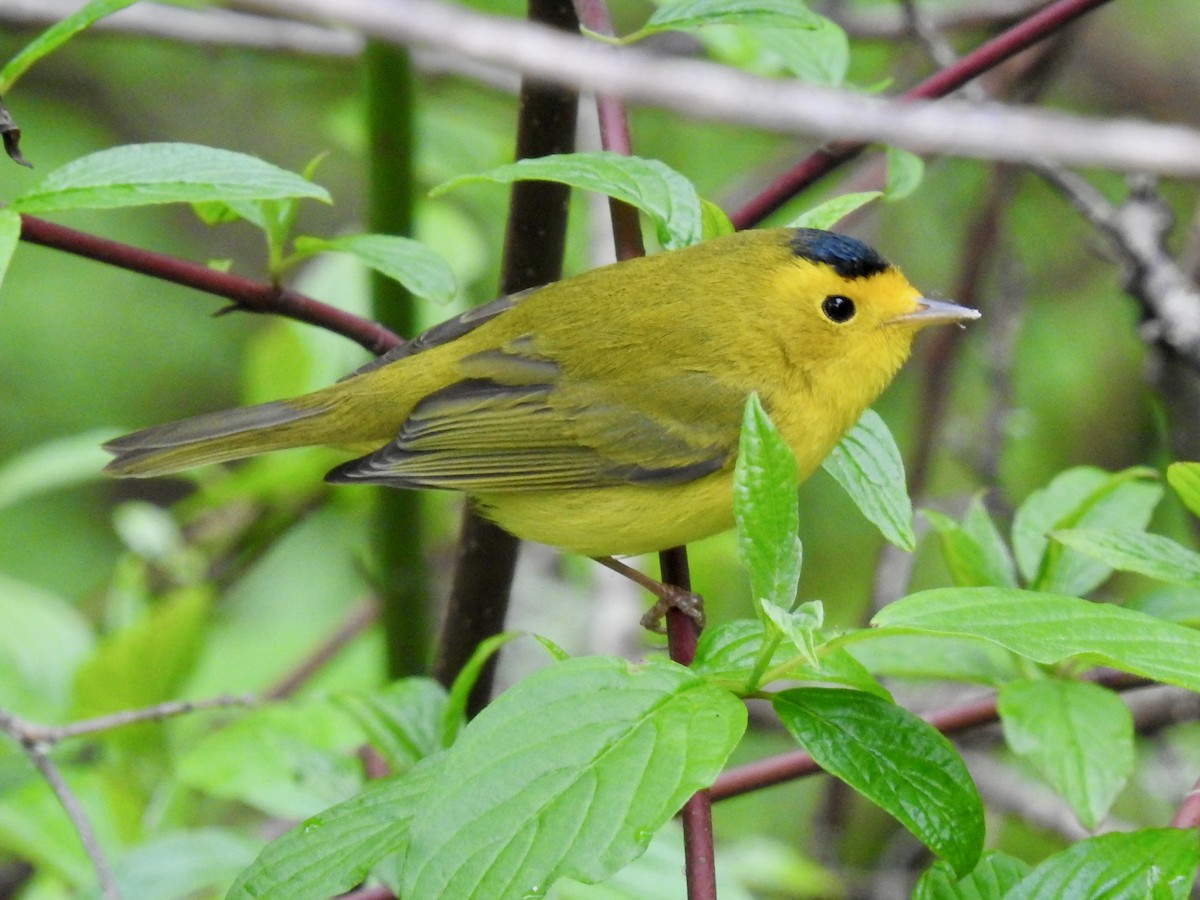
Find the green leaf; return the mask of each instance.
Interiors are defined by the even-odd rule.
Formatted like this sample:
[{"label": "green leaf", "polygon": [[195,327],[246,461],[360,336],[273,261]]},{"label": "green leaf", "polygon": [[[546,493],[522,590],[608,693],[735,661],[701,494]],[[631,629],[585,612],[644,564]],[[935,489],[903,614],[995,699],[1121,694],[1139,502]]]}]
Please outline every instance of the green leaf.
[{"label": "green leaf", "polygon": [[727,215],[721,207],[710,201],[700,198],[701,210],[701,227],[702,239],[705,240],[733,233],[735,229]]},{"label": "green leaf", "polygon": [[[715,681],[746,684],[759,660],[765,635],[763,622],[743,619],[708,627],[702,632],[691,668]],[[877,695],[890,701],[890,695],[851,653],[844,649],[821,647],[815,666],[801,659],[788,643],[778,643],[768,664],[769,670],[787,666],[787,678],[838,684]]]},{"label": "green leaf", "polygon": [[394,772],[405,771],[422,759],[433,754],[441,749],[447,702],[447,691],[433,679],[414,677],[403,679],[371,692],[340,694],[331,699],[333,703],[353,718],[366,734],[368,741]]},{"label": "green leaf", "polygon": [[118,147],[94,153],[73,161],[52,172],[11,202],[10,208],[23,213],[82,208],[111,208],[177,202],[283,199],[290,197],[306,197],[331,202],[326,190],[298,175],[246,154],[186,143],[150,143]]},{"label": "green leaf", "polygon": [[1050,536],[1057,541],[1115,569],[1139,573],[1158,580],[1193,588],[1200,588],[1200,554],[1166,537],[1141,531],[1131,532],[1107,529],[1076,529],[1051,532]]},{"label": "green leaf", "polygon": [[1176,586],[1165,586],[1132,597],[1122,605],[1127,608],[1193,628],[1200,628],[1200,591]]},{"label": "green leaf", "polygon": [[768,27],[812,28],[818,25],[820,17],[810,11],[798,0],[675,0],[660,5],[644,26],[623,41],[630,42],[658,32],[670,30],[686,30],[716,24]]},{"label": "green leaf", "polygon": [[19,242],[22,226],[19,214],[11,209],[5,208],[0,210],[0,283],[1,285],[7,273],[8,268]]},{"label": "green leaf", "polygon": [[1156,475],[1152,470],[1137,467],[1113,474],[1089,466],[1062,472],[1044,488],[1031,494],[1016,512],[1012,528],[1012,544],[1018,568],[1032,589],[1080,596],[1091,591],[1111,575],[1109,567],[1051,541],[1047,534],[1060,529],[1117,527],[1127,530],[1144,530],[1162,494],[1161,485],[1143,480]]},{"label": "green leaf", "polygon": [[[200,828],[191,830],[172,832],[153,837],[123,853],[113,866],[119,896],[124,900],[160,900],[171,897],[215,896],[215,889],[224,887],[240,871],[253,861],[258,843],[233,832],[215,828]],[[101,895],[98,889],[84,895],[89,900],[100,900]]]},{"label": "green leaf", "polygon": [[839,87],[844,83],[850,60],[849,40],[845,31],[830,19],[814,15],[815,26],[804,29],[755,29],[754,36],[761,46],[777,57],[784,68],[801,81],[818,86]]},{"label": "green leaf", "polygon": [[909,196],[919,187],[924,175],[924,161],[914,153],[894,147],[887,147],[885,151],[887,166],[887,175],[884,199],[888,202],[894,202]]},{"label": "green leaf", "polygon": [[746,400],[734,474],[733,505],[741,555],[748,571],[755,604],[770,603],[786,611],[794,606],[802,559],[802,550],[798,535],[798,472],[795,456],[770,420],[755,393]]},{"label": "green leaf", "polygon": [[933,510],[922,510],[923,515],[939,535],[942,555],[956,585],[967,587],[979,586],[1018,587],[1015,568],[1008,549],[979,498],[975,497],[972,501],[962,526],[947,516]]},{"label": "green leaf", "polygon": [[1003,900],[1007,890],[1017,883],[1030,872],[1031,867],[1023,861],[996,850],[987,850],[982,855],[978,864],[972,872],[960,879],[944,861],[937,861],[924,872],[914,888],[911,900]]},{"label": "green leaf", "polygon": [[889,429],[879,415],[868,409],[823,462],[822,466],[849,494],[866,518],[878,527],[885,538],[899,548],[912,552],[916,545],[911,502],[908,496],[902,458]]},{"label": "green leaf", "polygon": [[[201,201],[190,204],[195,215],[206,225],[211,226],[239,221],[249,218],[230,204],[219,201]],[[243,204],[247,208],[256,210],[254,214],[257,219],[261,213],[250,204]],[[262,222],[252,222],[262,228]]]},{"label": "green leaf", "polygon": [[109,429],[86,432],[46,442],[9,457],[0,468],[0,508],[13,505],[38,494],[101,479],[100,471],[109,457],[100,447],[103,442],[115,436],[115,432]]},{"label": "green leaf", "polygon": [[179,760],[178,771],[183,784],[212,796],[244,803],[279,819],[300,819],[349,797],[362,785],[362,767],[354,752],[364,739],[342,711],[323,699],[268,707],[251,711],[234,722],[205,736]]},{"label": "green leaf", "polygon": [[1200,852],[1195,829],[1158,828],[1125,833],[1110,833],[1083,840],[1052,856],[1040,864],[1005,895],[1005,900],[1043,900],[1047,898],[1103,898],[1107,900],[1166,900],[1170,898],[1186,900],[1196,875]]},{"label": "green leaf", "polygon": [[[60,887],[51,890],[50,897],[77,896],[68,886],[79,888],[94,883],[94,870],[80,844],[78,833],[63,811],[63,807],[42,778],[30,773],[26,763],[16,780],[11,765],[5,765],[5,788],[0,793],[0,846],[7,857],[25,860],[36,869],[38,876],[49,876],[59,881]],[[71,750],[57,755],[56,761],[79,807],[86,811],[90,824],[103,846],[116,846],[122,842],[122,834],[137,830],[137,813],[121,822],[121,810],[144,810],[146,801],[144,789],[139,791],[133,778],[116,776],[117,765],[70,761]],[[32,883],[22,891],[30,900],[43,893]]]},{"label": "green leaf", "polygon": [[[705,628],[701,634],[691,668],[696,672],[715,680],[745,684],[748,680],[762,650],[766,636],[764,623],[758,620],[740,619],[732,622],[722,623]],[[783,665],[795,658],[795,650],[787,644],[777,642],[768,666]]]},{"label": "green leaf", "polygon": [[[871,620],[879,629],[977,638],[990,641],[1041,664],[1053,664],[1076,657],[1200,692],[1200,632],[1113,605],[1093,603],[1078,598],[1028,591],[984,587],[935,589],[919,592],[888,605]],[[865,633],[865,638],[888,632],[878,631]]]},{"label": "green leaf", "polygon": [[66,718],[76,667],[92,651],[94,642],[91,628],[85,617],[67,602],[43,589],[0,574],[0,621],[5,625],[0,630],[0,708],[18,715],[44,721],[60,721]]},{"label": "green leaf", "polygon": [[458,287],[454,273],[441,257],[421,242],[409,238],[379,234],[356,234],[329,240],[305,236],[297,237],[295,244],[298,254],[306,255],[326,250],[349,253],[374,270],[398,282],[413,295],[440,304],[448,304],[457,297]]},{"label": "green leaf", "polygon": [[1194,516],[1200,516],[1200,463],[1194,462],[1176,462],[1167,467],[1167,481]]},{"label": "green leaf", "polygon": [[[177,699],[198,658],[211,607],[211,596],[208,590],[196,588],[179,590],[150,609],[130,626],[105,638],[90,658],[79,668],[76,678],[76,715],[81,718],[146,707],[169,700]],[[125,728],[112,733],[122,736],[138,728]]]},{"label": "green leaf", "polygon": [[95,21],[116,11],[131,5],[137,0],[93,0],[81,8],[50,26],[8,61],[0,71],[0,96],[7,95],[21,75],[35,63]]},{"label": "green leaf", "polygon": [[1047,680],[1018,680],[1002,686],[997,703],[1007,744],[1016,753],[1026,759],[1071,806],[1083,827],[1095,830],[1132,773],[1134,764],[1133,722],[1129,710],[1119,697],[1098,685],[1082,682]]},{"label": "green leaf", "polygon": [[861,192],[844,194],[831,198],[808,210],[795,219],[789,226],[795,228],[811,228],[827,230],[847,215],[871,201],[882,196],[882,192],[876,191]]},{"label": "green leaf", "polygon": [[800,688],[782,692],[773,699],[774,709],[785,727],[824,770],[828,771],[897,818],[916,837],[963,876],[972,870],[979,860],[984,836],[983,808],[964,764],[945,737],[919,717],[874,695],[842,689]]},{"label": "green leaf", "polygon": [[643,851],[652,836],[695,791],[712,783],[744,730],[747,715],[741,702],[681,666],[654,659],[639,667],[617,659],[590,657],[551,664],[508,690],[476,717],[445,756],[446,774],[425,798],[421,816],[414,821],[400,892],[404,897],[455,897],[522,898],[564,876],[592,883],[608,877]]},{"label": "green leaf", "polygon": [[919,634],[871,634],[870,639],[848,645],[847,650],[873,675],[918,680],[947,680],[996,686],[1021,676],[1022,670],[1014,654],[988,641],[971,638],[957,638]]},{"label": "green leaf", "polygon": [[426,759],[404,775],[370,782],[359,795],[311,817],[268,845],[251,866],[241,873],[226,896],[226,900],[292,900],[303,897],[328,897],[341,894],[363,881],[373,866],[406,845],[414,816],[429,811],[426,802],[429,791],[446,775],[442,767],[444,754]]},{"label": "green leaf", "polygon": [[520,180],[548,180],[611,196],[636,207],[648,215],[656,225],[659,242],[664,248],[672,249],[697,243],[701,239],[703,223],[700,200],[692,184],[679,173],[657,160],[602,151],[598,152],[553,155],[521,160],[480,173],[457,177],[434,188],[429,195],[436,197],[463,184],[481,181],[508,183]]},{"label": "green leaf", "polygon": [[817,664],[816,648],[817,642],[817,633],[824,623],[824,614],[823,605],[818,601],[806,602],[792,611],[768,601],[762,603],[763,613],[811,666],[815,668]]},{"label": "green leaf", "polygon": [[456,740],[466,719],[466,711],[470,695],[486,663],[505,644],[522,634],[512,631],[493,635],[480,642],[455,678],[448,693],[441,728],[441,746],[448,747]]}]

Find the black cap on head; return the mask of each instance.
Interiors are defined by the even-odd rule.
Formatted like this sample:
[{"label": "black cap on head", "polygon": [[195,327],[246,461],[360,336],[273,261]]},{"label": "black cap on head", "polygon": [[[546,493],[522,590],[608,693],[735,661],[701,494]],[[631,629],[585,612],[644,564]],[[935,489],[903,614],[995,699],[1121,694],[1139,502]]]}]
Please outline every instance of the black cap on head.
[{"label": "black cap on head", "polygon": [[856,239],[823,230],[800,228],[795,230],[789,244],[795,255],[815,263],[822,263],[829,266],[839,275],[845,278],[861,278],[873,276],[891,268],[890,264],[874,250]]}]

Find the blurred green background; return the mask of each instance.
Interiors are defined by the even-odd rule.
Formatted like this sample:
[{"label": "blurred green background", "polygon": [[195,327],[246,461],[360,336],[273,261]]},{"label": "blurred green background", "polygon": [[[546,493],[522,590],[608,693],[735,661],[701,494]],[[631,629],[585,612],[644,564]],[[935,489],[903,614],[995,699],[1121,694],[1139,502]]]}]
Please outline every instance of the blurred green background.
[{"label": "blurred green background", "polygon": [[[326,490],[319,478],[329,457],[320,450],[254,462],[229,475],[212,470],[190,479],[116,483],[100,477],[102,437],[161,421],[326,384],[367,358],[358,347],[299,325],[241,313],[215,317],[220,299],[43,248],[21,245],[0,292],[0,477],[0,579],[0,594],[39,598],[58,618],[34,637],[87,643],[137,621],[167,587],[205,590],[213,611],[194,666],[178,689],[187,696],[260,690],[272,684],[370,594],[372,579],[366,552],[372,493],[364,489]],[[1068,465],[1090,464],[1110,469],[1166,462],[1162,419],[1145,379],[1146,355],[1137,334],[1138,311],[1080,218],[1035,177],[1021,173],[990,241],[1001,245],[977,299],[986,315],[964,335],[964,353],[944,379],[952,404],[937,448],[928,501],[953,504],[982,489],[1002,512]],[[336,205],[303,204],[297,232],[329,236],[363,229],[367,137],[362,76],[355,59],[258,52],[98,31],[80,36],[32,70],[5,101],[23,131],[22,149],[36,169],[0,165],[0,195],[13,196],[62,163],[103,148],[145,141],[186,141],[247,152],[296,171],[324,153],[314,179],[330,189]],[[1189,39],[1200,30],[1200,7],[1187,0],[1166,0],[1148,18],[1137,4],[1117,3],[1090,17],[1055,54],[1045,102],[1064,109],[1110,116],[1130,114],[1197,125],[1200,62]],[[930,159],[921,189],[898,203],[874,204],[849,224],[933,296],[953,296],[973,249],[969,237],[994,186],[994,171],[983,163]],[[661,159],[694,181],[702,195],[730,209],[811,148],[811,143],[639,109],[632,118],[634,152]],[[419,80],[416,129],[421,192],[451,177],[510,161],[516,110],[512,90],[426,69]],[[880,539],[828,476],[821,472],[802,488],[803,599],[820,598],[836,622],[859,623],[869,603]],[[463,306],[492,298],[497,279],[507,193],[496,185],[472,185],[417,205],[417,234],[448,260],[463,282]],[[192,260],[228,260],[236,272],[262,278],[265,250],[248,224],[204,227],[188,208],[172,206],[59,215],[63,224]],[[517,583],[520,621],[572,650],[589,650],[594,594],[626,590],[584,562],[533,551]],[[0,706],[48,722],[81,714],[66,658],[44,672],[33,659],[0,660]],[[747,588],[728,534],[693,549],[694,581],[717,621],[749,614]],[[853,85],[903,87],[929,70],[923,55],[906,40],[853,41],[848,77]],[[295,273],[295,285],[330,303],[366,312],[366,275],[347,259],[323,259]],[[370,631],[309,683],[308,691],[375,686],[383,679],[381,640]],[[911,453],[926,335],[907,369],[876,407]],[[575,196],[566,273],[600,263],[608,240],[594,200]],[[431,517],[426,546],[438,591],[443,593],[457,529],[458,501],[431,495],[421,501]],[[754,817],[778,835],[796,829],[794,805],[774,794],[722,806],[717,825],[732,836]],[[870,159],[816,186],[771,219],[778,225],[832,193],[861,188]],[[912,587],[947,583],[928,540],[919,548]],[[1194,195],[1189,185],[1163,185],[1182,222],[1191,220]],[[0,36],[0,54],[11,57],[35,32],[11,28]],[[196,482],[202,486],[175,522],[153,511],[184,497]],[[999,444],[980,444],[997,402],[1005,409]],[[617,18],[633,27],[647,15],[641,4],[621,4]],[[419,317],[430,325],[456,310],[425,305]],[[950,36],[964,50],[986,35],[969,29]],[[1095,176],[1113,200],[1123,191],[1121,178]],[[47,680],[44,694],[25,689],[33,676]],[[616,625],[635,650],[645,638]],[[95,637],[82,636],[72,621],[89,623]],[[786,789],[802,796],[817,790],[809,783]],[[159,796],[165,819],[177,798]],[[50,475],[27,475],[32,458]],[[1011,353],[994,353],[1012,331]],[[220,541],[246,538],[236,553]]]}]

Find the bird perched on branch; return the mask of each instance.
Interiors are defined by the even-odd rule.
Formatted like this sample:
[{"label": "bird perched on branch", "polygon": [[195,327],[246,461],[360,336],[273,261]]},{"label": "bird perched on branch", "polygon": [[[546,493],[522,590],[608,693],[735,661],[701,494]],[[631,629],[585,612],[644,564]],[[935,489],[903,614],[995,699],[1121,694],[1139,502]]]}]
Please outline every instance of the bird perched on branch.
[{"label": "bird perched on branch", "polygon": [[924,298],[895,267],[858,240],[812,228],[741,232],[677,250],[602,267],[570,279],[493,301],[442,323],[327,388],[303,396],[199,416],[138,431],[105,444],[115,456],[105,470],[113,475],[143,477],[300,446],[334,445],[357,455],[327,474],[331,482],[459,490],[473,497],[482,513],[515,535],[593,556],[630,555],[678,546],[732,526],[732,478],[744,402],[755,391],[796,457],[802,479],[808,476],[888,384],[908,356],[914,334],[930,324],[966,322],[979,313],[950,302]]}]

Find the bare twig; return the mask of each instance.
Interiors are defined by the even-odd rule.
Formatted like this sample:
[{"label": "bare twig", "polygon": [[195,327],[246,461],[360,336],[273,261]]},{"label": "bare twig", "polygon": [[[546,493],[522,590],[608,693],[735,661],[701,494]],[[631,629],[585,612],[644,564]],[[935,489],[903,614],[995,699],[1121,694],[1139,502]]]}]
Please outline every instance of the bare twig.
[{"label": "bare twig", "polygon": [[1118,206],[1113,206],[1096,188],[1079,176],[1055,166],[1042,166],[1036,170],[1102,235],[1114,260],[1121,266],[1124,290],[1142,306],[1143,320],[1140,330],[1142,339],[1160,352],[1153,354],[1149,377],[1164,401],[1170,426],[1170,449],[1177,459],[1190,459],[1200,454],[1200,421],[1194,413],[1200,402],[1200,287],[1193,279],[1190,260],[1175,261],[1165,245],[1173,223],[1172,212],[1157,195],[1150,176],[1131,177],[1129,196]]},{"label": "bare twig", "polygon": [[[1015,815],[1036,827],[1058,835],[1070,843],[1088,837],[1091,833],[1080,824],[1067,803],[1056,793],[1044,785],[1021,775],[1012,767],[997,761],[991,753],[963,751],[962,756],[979,791],[989,810],[999,813]],[[1114,830],[1111,823],[1106,823],[1104,830]]]},{"label": "bare twig", "polygon": [[[693,794],[680,812],[683,827],[688,899],[693,900],[716,900],[715,856],[710,793],[706,789]],[[666,621],[669,653],[672,660],[688,667],[693,662],[700,630],[697,621],[677,608],[667,610]],[[681,546],[659,553],[662,582],[685,591],[691,591],[691,584],[686,549]]]},{"label": "bare twig", "polygon": [[1142,304],[1149,317],[1141,329],[1144,339],[1165,345],[1200,368],[1200,289],[1167,251],[1166,240],[1174,221],[1170,210],[1158,196],[1152,178],[1131,177],[1129,197],[1120,206],[1112,207],[1099,191],[1078,175],[1052,166],[1038,167],[1039,174],[1068,199],[1072,205],[1107,241],[1122,269],[1125,290]]},{"label": "bare twig", "polygon": [[48,784],[66,813],[95,872],[102,895],[106,900],[121,900],[113,873],[105,855],[100,847],[87,815],[57,768],[49,758],[42,745],[36,743],[22,744],[28,757]]},{"label": "bare twig", "polygon": [[[719,777],[711,790],[712,800],[718,801],[816,773],[821,769],[808,754],[801,750],[764,759],[728,770]],[[996,722],[998,718],[995,696],[940,710],[922,717],[941,732],[949,735]],[[1130,690],[1147,686],[1154,683],[1143,678],[1114,670],[1098,670],[1087,679],[1115,691]]]},{"label": "bare twig", "polygon": [[233,308],[248,312],[277,314],[318,326],[351,339],[373,353],[380,354],[398,345],[402,339],[381,326],[296,292],[191,262],[82,232],[23,214],[21,239],[200,290],[232,301]]},{"label": "bare twig", "polygon": [[282,678],[262,694],[265,700],[282,700],[291,696],[345,648],[351,642],[360,635],[378,619],[379,611],[377,602],[372,598],[355,605],[334,631],[325,638]]},{"label": "bare twig", "polygon": [[1187,795],[1170,822],[1171,827],[1182,828],[1191,828],[1200,827],[1200,779]]},{"label": "bare twig", "polygon": [[222,708],[255,702],[249,697],[222,696],[198,701],[173,701],[138,710],[124,711],[59,726],[48,726],[30,722],[0,709],[0,730],[20,746],[47,783],[65,811],[96,874],[101,893],[106,900],[119,900],[119,894],[113,874],[86,813],[59,770],[49,757],[49,752],[58,742],[71,738],[102,732],[129,725],[165,719],[203,709]]},{"label": "bare twig", "polygon": [[[98,20],[92,27],[98,30],[134,34],[202,45],[250,47],[261,50],[319,56],[355,57],[362,51],[363,40],[354,33],[319,27],[312,24],[251,15],[213,8],[191,9],[154,4],[139,3]],[[9,26],[45,26],[56,22],[79,9],[80,0],[6,0],[0,7],[0,21]]]},{"label": "bare twig", "polygon": [[117,712],[60,726],[48,726],[30,722],[0,710],[0,729],[22,744],[32,743],[49,747],[67,739],[110,731],[117,728],[154,721],[159,721],[199,711],[249,705],[256,703],[254,696],[223,695],[216,697],[192,701],[169,701],[144,708]]},{"label": "bare twig", "polygon": [[[632,152],[627,114],[621,98],[602,93],[596,99],[601,145],[603,149],[627,155]],[[631,205],[610,197],[608,201],[616,257],[621,260],[639,257],[645,254],[638,210]],[[610,16],[604,0],[575,0],[581,24],[592,32],[612,36],[614,32]]]},{"label": "bare twig", "polygon": [[[720,120],[828,139],[886,142],[918,152],[951,154],[1018,162],[1042,158],[1064,163],[1200,177],[1200,132],[1186,127],[1125,120],[1099,120],[997,105],[983,109],[961,102],[934,104],[882,100],[847,91],[817,88],[796,82],[761,78],[707,62],[663,58],[632,48],[603,45],[524,22],[481,14],[432,0],[409,0],[402,4],[381,4],[366,0],[237,0],[238,7],[347,24],[382,40],[440,48],[535,77],[679,111],[698,118]],[[963,83],[1106,0],[1061,0],[987,45],[988,53],[967,55],[956,72],[943,72],[924,82],[926,90],[942,94],[951,89],[945,82]]]},{"label": "bare twig", "polygon": [[[1046,0],[968,0],[954,3],[938,2],[924,15],[931,27],[941,32],[970,28],[981,28],[1025,18],[1046,6]],[[839,24],[851,37],[869,39],[893,39],[903,37],[910,29],[907,15],[904,10],[890,4],[867,5],[833,2],[824,5],[812,4],[815,8]]]},{"label": "bare twig", "polygon": [[[900,103],[943,97],[1027,48],[1057,32],[1084,13],[1102,4],[1108,0],[1057,0],[981,45],[957,61],[904,92],[898,99]],[[802,189],[836,168],[854,158],[865,149],[867,143],[843,140],[823,147],[802,160],[773,182],[750,201],[730,216],[736,228],[745,228],[759,222]],[[986,110],[996,110],[996,105],[987,105]],[[909,17],[915,8],[909,6]]]}]

